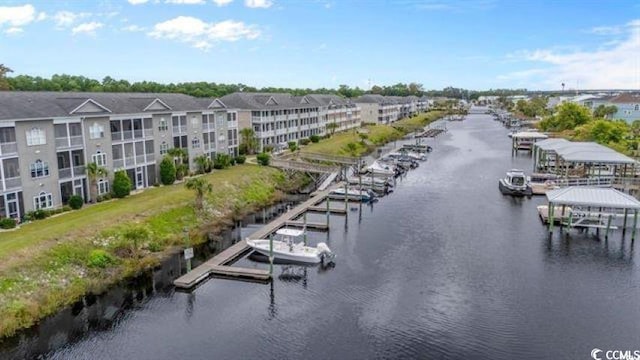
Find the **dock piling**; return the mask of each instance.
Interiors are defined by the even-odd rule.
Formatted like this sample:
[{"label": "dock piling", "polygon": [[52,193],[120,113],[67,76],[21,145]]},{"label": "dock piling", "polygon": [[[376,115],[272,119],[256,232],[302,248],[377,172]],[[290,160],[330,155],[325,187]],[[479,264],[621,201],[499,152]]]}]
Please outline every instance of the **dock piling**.
[{"label": "dock piling", "polygon": [[613,215],[611,213],[608,217],[606,230],[605,235],[605,240],[609,238],[608,237],[611,225]]},{"label": "dock piling", "polygon": [[273,263],[274,259],[273,250],[273,234],[269,234],[269,264],[270,262],[269,271],[269,275],[272,276],[273,276]]},{"label": "dock piling", "polygon": [[634,242],[637,229],[637,225],[638,211],[636,210],[634,210],[634,211],[633,230],[632,231],[631,241]]}]

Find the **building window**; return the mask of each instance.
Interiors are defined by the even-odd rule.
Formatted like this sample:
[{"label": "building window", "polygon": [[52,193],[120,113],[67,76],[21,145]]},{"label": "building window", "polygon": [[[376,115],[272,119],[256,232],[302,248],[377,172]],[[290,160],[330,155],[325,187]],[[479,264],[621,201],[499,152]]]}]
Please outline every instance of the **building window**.
[{"label": "building window", "polygon": [[30,146],[38,145],[42,145],[46,144],[46,139],[45,132],[41,129],[37,127],[35,127],[26,132],[27,145]]},{"label": "building window", "polygon": [[53,206],[52,199],[52,195],[53,194],[42,191],[38,195],[34,197],[34,208],[35,210],[52,208]]},{"label": "building window", "polygon": [[109,189],[109,183],[107,179],[100,178],[97,182],[98,191],[98,195],[101,195],[108,194],[110,190]]},{"label": "building window", "polygon": [[166,119],[163,116],[160,120],[158,128],[159,131],[167,131],[168,129],[168,127]]},{"label": "building window", "polygon": [[97,123],[93,123],[93,125],[89,127],[90,135],[90,139],[99,139],[104,137],[104,127],[101,125]]},{"label": "building window", "polygon": [[101,152],[95,153],[97,154],[92,155],[92,159],[94,163],[95,163],[99,166],[103,166],[102,167],[106,166],[106,154]]},{"label": "building window", "polygon": [[635,104],[634,111],[639,111],[640,109],[640,104]]},{"label": "building window", "polygon": [[169,149],[169,145],[165,142],[163,141],[160,145],[160,154],[163,155],[167,154]]},{"label": "building window", "polygon": [[197,138],[195,138],[191,140],[192,148],[200,148],[200,140]]},{"label": "building window", "polygon": [[39,178],[49,176],[49,166],[47,162],[43,162],[39,159],[35,161],[37,162],[31,164],[30,167],[31,177],[34,178]]}]

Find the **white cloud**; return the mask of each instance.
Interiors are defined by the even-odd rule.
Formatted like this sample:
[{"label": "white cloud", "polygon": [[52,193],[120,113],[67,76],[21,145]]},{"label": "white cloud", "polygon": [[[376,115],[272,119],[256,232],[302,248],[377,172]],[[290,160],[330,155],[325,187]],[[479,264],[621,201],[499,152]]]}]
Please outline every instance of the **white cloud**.
[{"label": "white cloud", "polygon": [[589,50],[563,50],[547,49],[523,50],[510,58],[537,64],[535,68],[511,73],[498,77],[502,80],[514,80],[519,79],[537,87],[549,89],[558,88],[560,83],[575,84],[579,88],[584,89],[621,88],[621,89],[640,88],[640,20],[635,20],[620,27],[622,39],[612,43],[608,42]]},{"label": "white cloud", "polygon": [[257,39],[260,35],[260,31],[254,26],[231,20],[228,20],[216,23],[208,23],[197,18],[185,16],[180,16],[175,18],[155,25],[152,31],[147,34],[153,38],[175,40],[188,43],[199,49],[206,50],[211,48],[212,42],[229,41],[235,41],[243,39]]},{"label": "white cloud", "polygon": [[48,17],[46,13],[44,12],[39,12],[37,16],[36,21],[42,21],[47,19]]},{"label": "white cloud", "polygon": [[122,31],[133,32],[140,32],[145,30],[145,28],[137,25],[131,25],[121,28]]},{"label": "white cloud", "polygon": [[59,29],[60,28],[70,27],[78,21],[84,18],[91,16],[91,13],[75,13],[68,11],[59,11],[54,14],[53,19]]},{"label": "white cloud", "polygon": [[214,3],[218,6],[225,6],[234,1],[232,0],[213,0]]},{"label": "white cloud", "polygon": [[18,27],[26,25],[32,22],[36,19],[36,13],[35,9],[32,5],[28,4],[21,6],[4,6],[0,7],[0,26],[6,24],[13,27]]},{"label": "white cloud", "polygon": [[8,35],[15,35],[19,34],[23,32],[23,29],[19,27],[11,27],[4,31]]},{"label": "white cloud", "polygon": [[195,4],[204,4],[205,2],[205,0],[166,0],[165,3],[176,4],[186,4],[190,5]]},{"label": "white cloud", "polygon": [[268,8],[272,6],[273,5],[273,1],[269,0],[245,0],[244,5],[250,8]]},{"label": "white cloud", "polygon": [[72,33],[73,35],[80,34],[95,35],[95,31],[98,29],[102,28],[104,26],[102,23],[96,22],[91,22],[87,23],[83,23],[77,26],[72,29]]},{"label": "white cloud", "polygon": [[147,3],[150,0],[126,0],[130,3],[128,4],[134,5],[138,5]]},{"label": "white cloud", "polygon": [[622,27],[618,26],[597,26],[599,27],[594,27],[589,30],[588,32],[593,34],[600,35],[617,35],[623,33],[624,29]]}]

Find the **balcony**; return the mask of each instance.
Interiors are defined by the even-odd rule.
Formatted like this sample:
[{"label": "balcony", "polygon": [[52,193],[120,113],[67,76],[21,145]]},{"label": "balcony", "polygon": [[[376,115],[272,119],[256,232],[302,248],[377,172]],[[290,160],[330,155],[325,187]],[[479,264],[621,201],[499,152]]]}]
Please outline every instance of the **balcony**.
[{"label": "balcony", "polygon": [[138,130],[133,130],[133,134],[134,138],[139,139],[139,138],[143,138],[143,133],[142,129],[136,129]]},{"label": "balcony", "polygon": [[183,134],[187,132],[187,130],[186,126],[173,126],[172,131],[173,129],[173,134]]},{"label": "balcony", "polygon": [[83,141],[82,136],[72,136],[70,137],[56,137],[55,139],[56,149],[74,147],[79,147],[83,146]]},{"label": "balcony", "polygon": [[144,128],[144,137],[146,138],[150,138],[154,136],[153,129],[154,128]]},{"label": "balcony", "polygon": [[151,153],[150,154],[146,154],[146,161],[147,163],[154,162],[155,162],[155,154]]},{"label": "balcony", "polygon": [[78,165],[80,166],[75,166],[71,168],[64,168],[58,169],[59,180],[60,179],[65,179],[82,176],[85,175],[86,170],[84,165]]},{"label": "balcony", "polygon": [[139,165],[145,163],[145,156],[143,155],[139,155],[135,157],[135,161],[137,165]]},{"label": "balcony", "polygon": [[9,142],[7,143],[0,143],[0,156],[9,155],[17,155],[17,143],[15,142]]},{"label": "balcony", "polygon": [[11,178],[5,178],[5,190],[8,190],[20,188],[22,186],[20,177],[13,177]]},{"label": "balcony", "polygon": [[124,159],[114,159],[113,161],[113,165],[114,169],[119,169],[124,168]]},{"label": "balcony", "polygon": [[135,164],[135,158],[133,157],[126,157],[125,160],[125,166],[134,166]]}]

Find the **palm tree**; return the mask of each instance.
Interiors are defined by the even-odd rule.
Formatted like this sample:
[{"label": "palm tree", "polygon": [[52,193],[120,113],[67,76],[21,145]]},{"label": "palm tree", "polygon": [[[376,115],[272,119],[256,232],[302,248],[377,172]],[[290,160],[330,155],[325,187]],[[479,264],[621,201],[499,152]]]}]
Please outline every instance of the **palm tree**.
[{"label": "palm tree", "polygon": [[206,172],[210,172],[211,168],[211,160],[208,156],[204,155],[201,155],[194,158],[194,162],[195,162],[198,168],[198,172],[202,174]]},{"label": "palm tree", "polygon": [[108,171],[105,167],[98,166],[96,162],[93,162],[88,164],[86,169],[88,178],[90,183],[90,197],[92,202],[96,201],[98,191],[97,186],[97,179],[106,177],[108,175]]},{"label": "palm tree", "polygon": [[245,128],[240,130],[241,140],[241,144],[245,144],[244,146],[248,154],[254,154],[258,146],[258,142],[255,135],[255,131],[251,128]]},{"label": "palm tree", "polygon": [[326,129],[329,130],[331,135],[333,135],[334,134],[336,129],[338,128],[338,124],[334,121],[335,122],[326,124]]},{"label": "palm tree", "polygon": [[202,210],[203,208],[204,196],[207,194],[212,192],[213,188],[211,184],[203,177],[197,177],[195,178],[191,178],[186,181],[185,186],[187,189],[194,190],[196,194],[195,205],[197,210]]}]

